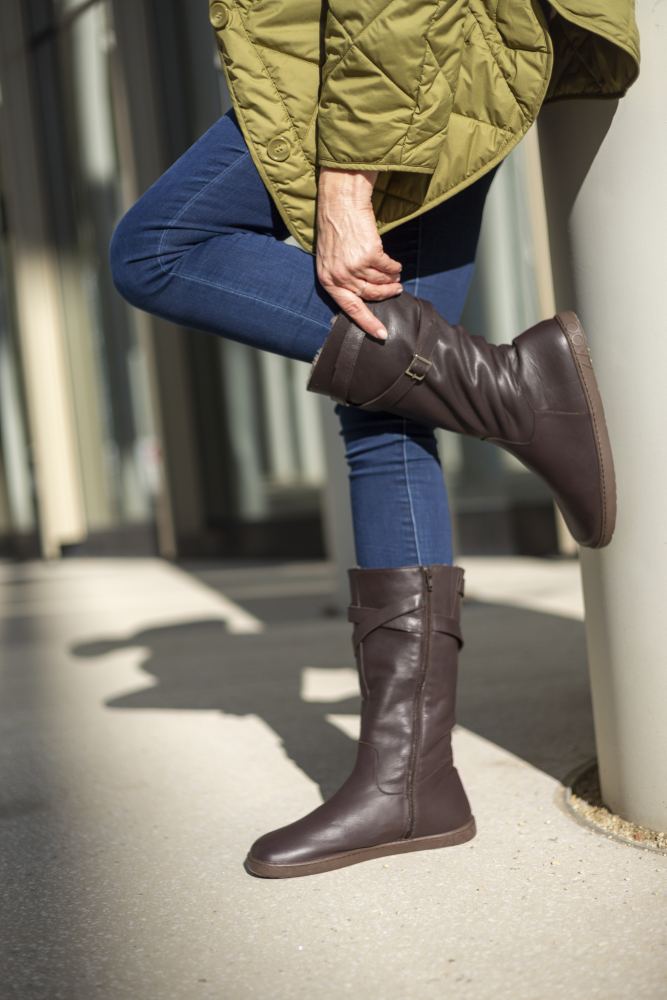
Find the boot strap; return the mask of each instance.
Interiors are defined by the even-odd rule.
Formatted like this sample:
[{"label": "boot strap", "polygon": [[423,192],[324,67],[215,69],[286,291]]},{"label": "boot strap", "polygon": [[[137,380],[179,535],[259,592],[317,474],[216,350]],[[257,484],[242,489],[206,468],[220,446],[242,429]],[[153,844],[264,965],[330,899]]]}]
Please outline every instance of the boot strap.
[{"label": "boot strap", "polygon": [[413,612],[419,610],[422,605],[422,596],[418,594],[402,600],[394,602],[381,608],[370,608],[352,605],[348,607],[348,621],[356,623],[353,632],[353,643],[356,650],[367,636],[378,628],[386,626],[391,622],[391,627],[406,631],[417,632],[421,630],[421,622],[417,619],[412,617],[400,625],[396,620]]},{"label": "boot strap", "polygon": [[[432,304],[427,300],[420,300],[420,314],[418,335],[414,354],[406,369],[399,375],[391,385],[376,397],[361,404],[361,407],[388,408],[402,399],[415,385],[424,380],[432,364],[431,355],[438,338],[438,329],[435,321],[438,316]],[[329,394],[335,400],[349,404],[349,389],[363,341],[367,335],[357,325],[352,325],[345,336],[339,352],[331,379]]]},{"label": "boot strap", "polygon": [[435,321],[438,315],[429,300],[421,300],[421,309],[420,322],[415,352],[408,366],[395,380],[389,387],[377,396],[366,402],[363,406],[389,410],[404,398],[407,393],[426,378],[432,364],[431,356],[439,336],[438,328]]},{"label": "boot strap", "polygon": [[463,638],[461,628],[457,619],[435,613],[432,616],[432,630],[451,635],[457,639],[460,647],[463,647]]},{"label": "boot strap", "polygon": [[[418,634],[423,632],[422,618],[409,613],[421,609],[422,605],[421,597],[416,596],[400,602],[396,602],[379,609],[352,605],[348,607],[348,621],[355,623],[353,642],[355,650],[370,633],[381,627],[385,627]],[[459,622],[454,618],[433,612],[431,621],[432,630],[451,635],[457,639],[460,647],[464,644]]]}]

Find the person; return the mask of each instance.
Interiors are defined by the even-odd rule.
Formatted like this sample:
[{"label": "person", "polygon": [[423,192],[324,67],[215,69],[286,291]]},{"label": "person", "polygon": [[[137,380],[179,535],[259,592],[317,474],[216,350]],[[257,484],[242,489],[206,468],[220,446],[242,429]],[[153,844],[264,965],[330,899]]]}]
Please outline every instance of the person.
[{"label": "person", "polygon": [[275,878],[314,874],[386,855],[462,844],[476,834],[476,821],[452,756],[463,572],[453,561],[449,506],[433,428],[485,438],[512,452],[549,484],[575,537],[582,545],[605,546],[613,534],[615,511],[613,464],[601,401],[581,323],[571,311],[543,321],[505,345],[493,346],[458,323],[472,276],[485,199],[498,166],[531,125],[546,99],[622,96],[638,75],[639,43],[630,0],[455,0],[445,3],[314,0],[213,0],[209,8],[233,105],[149,188],[119,221],[111,241],[110,260],[115,285],[128,302],[171,321],[310,363],[308,389],[334,398],[348,463],[357,565],[349,569],[351,622],[362,697],[361,731],[353,771],[338,791],[309,815],[260,837],[249,850],[245,868],[254,875]]}]

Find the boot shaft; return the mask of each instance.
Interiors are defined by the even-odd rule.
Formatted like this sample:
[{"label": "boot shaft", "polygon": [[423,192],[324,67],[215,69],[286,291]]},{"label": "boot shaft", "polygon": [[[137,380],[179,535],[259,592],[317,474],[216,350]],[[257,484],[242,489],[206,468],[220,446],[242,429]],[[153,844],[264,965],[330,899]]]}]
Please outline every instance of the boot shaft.
[{"label": "boot shaft", "polygon": [[[451,326],[428,302],[405,293],[373,304],[373,312],[384,322],[390,336],[382,342],[367,335],[341,313],[313,367],[308,389],[329,393],[339,401],[371,410],[387,410],[431,426],[499,442],[531,442],[536,414],[554,410],[578,413],[585,411],[585,401],[580,382],[573,375],[569,346],[563,337],[553,337],[553,320],[542,321],[515,338],[511,344],[496,345],[458,325]],[[548,383],[539,373],[547,368]]]},{"label": "boot shaft", "polygon": [[456,661],[460,642],[459,619],[464,573],[459,567],[436,565],[386,569],[350,569],[351,602],[349,616],[354,625],[354,640],[363,692],[362,730],[354,767],[348,778],[332,796],[301,819],[263,836],[254,844],[246,863],[252,873],[273,878],[327,871],[373,857],[463,843],[475,835],[475,823],[468,799],[451,755],[450,732],[453,723]]},{"label": "boot shaft", "polygon": [[373,746],[377,758],[378,784],[387,792],[404,792],[436,767],[451,761],[450,733],[454,724],[458,651],[461,645],[460,618],[464,574],[462,568],[441,565],[387,569],[353,569],[349,571],[351,602],[348,616],[354,623],[353,642],[359,673],[362,702],[361,742]]}]

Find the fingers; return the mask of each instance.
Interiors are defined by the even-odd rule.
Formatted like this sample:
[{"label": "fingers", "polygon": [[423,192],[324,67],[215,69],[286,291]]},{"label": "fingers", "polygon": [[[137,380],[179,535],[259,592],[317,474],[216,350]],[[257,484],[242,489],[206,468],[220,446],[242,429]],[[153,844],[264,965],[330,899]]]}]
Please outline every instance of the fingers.
[{"label": "fingers", "polygon": [[365,280],[375,284],[383,284],[399,282],[402,268],[402,264],[392,258],[380,248],[368,256],[366,260],[359,261],[356,265],[348,266],[347,271],[361,280]]},{"label": "fingers", "polygon": [[[350,265],[346,264],[339,264],[336,268],[321,268],[318,275],[323,283],[350,290],[365,297],[365,290],[374,285],[400,285],[401,265],[391,273],[383,271],[369,264]],[[386,291],[384,295],[395,294]]]},{"label": "fingers", "polygon": [[[398,271],[394,267],[391,274],[377,269],[371,264],[350,269],[350,279],[341,281],[340,285],[365,300],[377,301],[400,294],[403,290],[400,278],[400,273],[402,265],[397,262]],[[382,253],[375,255],[377,259],[381,257]]]},{"label": "fingers", "polygon": [[381,322],[364,303],[360,297],[347,289],[335,288],[330,288],[329,292],[339,306],[362,330],[380,340],[385,340],[387,336],[387,331]]},{"label": "fingers", "polygon": [[401,263],[393,259],[382,249],[373,260],[370,264],[380,271],[391,276],[395,279],[400,273],[402,267]]},{"label": "fingers", "polygon": [[364,303],[364,301],[379,301],[400,294],[403,290],[400,280],[401,264],[392,260],[385,254],[381,253],[374,255],[374,262],[382,263],[385,256],[391,264],[391,272],[381,270],[368,263],[362,266],[340,268],[334,271],[322,271],[320,279],[326,289],[342,310],[365,332],[381,340],[387,339],[387,331],[381,322]]},{"label": "fingers", "polygon": [[378,234],[371,204],[361,211],[357,205],[350,207],[336,203],[325,212],[324,200],[319,201],[316,249],[316,268],[319,281],[339,307],[365,332],[381,340],[387,339],[387,331],[380,320],[364,302],[379,301],[399,294],[403,291],[400,279],[402,265],[385,252]]},{"label": "fingers", "polygon": [[401,284],[397,282],[374,284],[366,282],[357,293],[359,297],[365,300],[378,301],[400,294],[403,289]]},{"label": "fingers", "polygon": [[372,284],[386,285],[400,282],[400,271],[396,274],[391,274],[384,272],[372,267],[366,267],[353,272],[360,282],[366,281]]}]

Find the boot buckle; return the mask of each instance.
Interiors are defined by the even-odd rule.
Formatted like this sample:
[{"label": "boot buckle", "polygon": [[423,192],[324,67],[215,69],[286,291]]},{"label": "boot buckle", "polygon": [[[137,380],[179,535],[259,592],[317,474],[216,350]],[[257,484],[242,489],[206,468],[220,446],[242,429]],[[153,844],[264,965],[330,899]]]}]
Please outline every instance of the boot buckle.
[{"label": "boot buckle", "polygon": [[[404,373],[416,381],[422,381],[426,375],[432,364],[431,360],[415,353]],[[417,370],[413,367],[416,364],[421,362],[424,367],[422,371]]]}]

